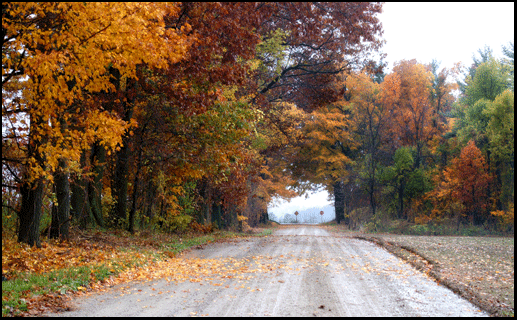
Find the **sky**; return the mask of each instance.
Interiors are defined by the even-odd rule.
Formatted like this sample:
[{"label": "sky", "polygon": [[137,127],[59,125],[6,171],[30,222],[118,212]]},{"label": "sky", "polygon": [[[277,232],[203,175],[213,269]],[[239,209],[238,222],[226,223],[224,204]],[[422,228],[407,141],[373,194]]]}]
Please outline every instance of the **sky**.
[{"label": "sky", "polygon": [[[387,54],[388,69],[387,73],[392,70],[395,61],[415,59],[421,63],[429,63],[434,59],[441,62],[440,67],[452,68],[455,62],[462,62],[466,67],[472,63],[472,56],[487,45],[492,48],[495,58],[502,58],[502,45],[508,46],[509,42],[514,42],[514,2],[499,3],[467,2],[456,3],[450,2],[431,3],[427,2],[407,3],[386,2],[383,6],[383,13],[379,15],[384,31],[383,37],[386,41],[382,51]],[[277,200],[273,202],[267,210],[279,216],[288,213],[292,213],[296,210],[319,206],[323,207],[329,203],[327,192],[323,191],[311,194],[307,199],[303,196],[291,199],[290,202]]]},{"label": "sky", "polygon": [[388,67],[391,71],[394,62],[404,59],[417,59],[418,62],[425,63],[431,62],[433,58],[442,62],[441,67],[451,68],[455,62],[461,62],[468,66],[472,63],[473,54],[486,45],[491,47],[495,57],[503,58],[501,46],[514,41],[514,2],[499,3],[491,2],[463,2],[459,3],[449,2],[431,3],[427,2],[407,3],[386,2],[383,6],[383,13],[378,16],[383,26],[384,33],[383,38],[387,41],[382,50],[387,54]]},{"label": "sky", "polygon": [[288,213],[293,214],[295,211],[307,209],[313,207],[323,207],[329,204],[333,204],[333,202],[327,200],[329,194],[325,191],[317,191],[319,192],[310,193],[306,199],[305,195],[296,197],[291,199],[290,202],[283,200],[279,198],[275,198],[272,206],[268,208],[268,212],[274,214],[278,217],[282,217],[284,214]]}]

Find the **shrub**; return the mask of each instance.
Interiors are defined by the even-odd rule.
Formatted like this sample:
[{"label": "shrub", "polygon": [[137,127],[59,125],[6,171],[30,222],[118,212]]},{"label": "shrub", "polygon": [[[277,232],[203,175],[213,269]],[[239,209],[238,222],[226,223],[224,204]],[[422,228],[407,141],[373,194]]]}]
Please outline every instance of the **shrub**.
[{"label": "shrub", "polygon": [[195,221],[193,221],[189,224],[189,228],[194,231],[197,232],[207,234],[207,233],[211,233],[213,230],[213,226],[212,224],[208,225],[202,225]]},{"label": "shrub", "polygon": [[187,229],[189,225],[193,218],[191,216],[187,215],[178,215],[170,218],[163,224],[165,224],[165,228],[170,232],[180,233],[184,233]]},{"label": "shrub", "polygon": [[487,235],[489,232],[486,231],[484,226],[481,226],[469,225],[461,229],[461,235],[470,236],[480,236]]},{"label": "shrub", "polygon": [[251,227],[247,224],[246,219],[247,221],[247,217],[240,215],[238,215],[237,218],[239,222],[239,231],[242,232],[247,232],[251,231]]},{"label": "shrub", "polygon": [[427,225],[419,224],[409,227],[409,233],[413,235],[428,235],[429,233],[429,229]]}]

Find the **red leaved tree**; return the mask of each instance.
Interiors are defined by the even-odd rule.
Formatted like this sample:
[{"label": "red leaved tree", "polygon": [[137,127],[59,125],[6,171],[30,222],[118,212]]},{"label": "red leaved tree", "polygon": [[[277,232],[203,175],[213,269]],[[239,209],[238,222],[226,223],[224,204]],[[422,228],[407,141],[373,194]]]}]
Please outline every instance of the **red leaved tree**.
[{"label": "red leaved tree", "polygon": [[451,176],[461,183],[455,185],[456,187],[452,194],[454,198],[461,200],[464,206],[464,213],[469,222],[473,222],[476,224],[480,224],[484,222],[488,216],[489,200],[489,185],[494,177],[489,173],[487,164],[479,148],[478,149],[472,139],[462,150],[459,158],[453,159],[451,168],[449,170]]}]

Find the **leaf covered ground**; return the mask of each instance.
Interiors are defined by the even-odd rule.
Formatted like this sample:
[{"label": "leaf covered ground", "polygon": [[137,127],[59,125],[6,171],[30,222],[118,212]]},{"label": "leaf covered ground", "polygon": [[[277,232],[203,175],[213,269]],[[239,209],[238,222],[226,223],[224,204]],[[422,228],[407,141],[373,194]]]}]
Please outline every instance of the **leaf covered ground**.
[{"label": "leaf covered ground", "polygon": [[[67,310],[66,302],[71,294],[82,294],[92,291],[98,291],[110,286],[132,280],[152,279],[163,269],[160,264],[167,260],[176,265],[176,277],[181,278],[188,270],[183,260],[175,258],[178,253],[191,248],[196,248],[210,242],[229,241],[246,235],[227,232],[217,232],[210,234],[170,235],[166,234],[138,233],[132,236],[128,232],[119,231],[85,232],[74,230],[72,239],[66,243],[52,240],[43,241],[41,248],[31,247],[17,242],[14,236],[2,236],[2,274],[7,280],[2,282],[2,316],[35,315],[52,310]],[[255,232],[259,235],[270,233],[268,229]]]},{"label": "leaf covered ground", "polygon": [[347,231],[340,227],[333,226],[328,228],[358,238],[374,242],[414,265],[418,268],[432,276],[442,284],[494,315],[501,316],[514,316],[514,237],[482,237],[460,236],[419,236],[384,234],[361,234]]}]

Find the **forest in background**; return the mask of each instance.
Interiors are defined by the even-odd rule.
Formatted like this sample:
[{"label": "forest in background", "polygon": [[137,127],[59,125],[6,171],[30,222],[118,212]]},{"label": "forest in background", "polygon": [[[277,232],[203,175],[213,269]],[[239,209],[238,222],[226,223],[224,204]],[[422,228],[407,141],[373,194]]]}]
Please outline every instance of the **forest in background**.
[{"label": "forest in background", "polygon": [[267,205],[274,195],[289,198],[323,184],[335,200],[336,222],[345,224],[352,229],[363,227],[373,231],[407,227],[426,231],[443,232],[471,225],[492,232],[513,232],[514,109],[513,42],[504,48],[505,58],[494,58],[489,47],[479,51],[472,65],[440,70],[438,63],[423,65],[414,60],[398,62],[390,74],[383,73],[382,28],[376,15],[383,7],[378,3],[2,3],[2,236],[15,232],[19,242],[40,246],[42,234],[64,240],[69,238],[70,226],[112,228],[174,232],[209,231],[214,228],[244,229],[267,221]]}]

